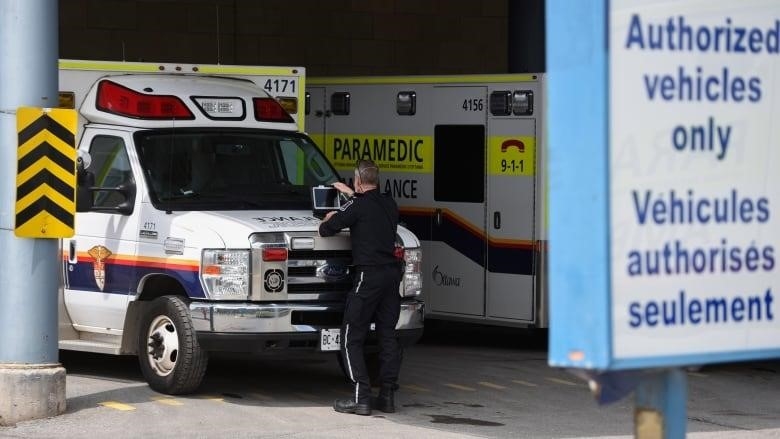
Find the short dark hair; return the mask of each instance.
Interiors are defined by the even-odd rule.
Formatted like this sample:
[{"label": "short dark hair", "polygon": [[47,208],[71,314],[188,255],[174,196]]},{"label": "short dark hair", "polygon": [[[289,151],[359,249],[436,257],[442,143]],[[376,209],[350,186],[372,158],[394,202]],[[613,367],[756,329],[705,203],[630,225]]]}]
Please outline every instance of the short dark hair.
[{"label": "short dark hair", "polygon": [[359,175],[362,182],[369,185],[378,185],[379,177],[379,169],[375,162],[369,159],[361,159],[356,162],[356,169]]}]

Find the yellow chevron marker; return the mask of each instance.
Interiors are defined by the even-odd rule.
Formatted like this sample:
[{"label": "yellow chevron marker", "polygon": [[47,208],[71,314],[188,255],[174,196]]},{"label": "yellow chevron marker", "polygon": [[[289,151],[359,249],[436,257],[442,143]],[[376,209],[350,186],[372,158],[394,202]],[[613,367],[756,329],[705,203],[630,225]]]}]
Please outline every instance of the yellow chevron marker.
[{"label": "yellow chevron marker", "polygon": [[153,400],[162,404],[168,405],[171,406],[182,406],[185,404],[184,403],[172,397],[157,396],[152,398]]},{"label": "yellow chevron marker", "polygon": [[114,401],[106,401],[98,404],[99,405],[109,408],[122,411],[132,411],[137,409],[130,405]]},{"label": "yellow chevron marker", "polygon": [[77,112],[72,109],[21,107],[17,109],[17,163],[15,217],[15,235],[19,237],[36,238],[64,238],[73,236],[75,227],[76,157],[75,137],[77,126]]},{"label": "yellow chevron marker", "polygon": [[449,383],[445,383],[444,385],[451,388],[459,390],[468,391],[476,391],[476,389],[471,387],[455,384]]},{"label": "yellow chevron marker", "polygon": [[478,382],[478,384],[482,386],[498,390],[502,390],[506,389],[506,387],[492,383],[483,381]]}]

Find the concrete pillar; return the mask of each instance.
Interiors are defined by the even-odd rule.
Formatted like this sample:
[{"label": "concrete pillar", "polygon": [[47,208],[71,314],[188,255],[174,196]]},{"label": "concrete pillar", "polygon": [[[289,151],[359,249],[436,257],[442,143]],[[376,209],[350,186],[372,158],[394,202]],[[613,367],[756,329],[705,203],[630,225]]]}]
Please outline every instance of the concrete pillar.
[{"label": "concrete pillar", "polygon": [[58,362],[57,290],[59,285],[58,268],[58,240],[19,238],[14,235],[15,221],[17,146],[16,110],[21,106],[44,107],[57,107],[58,100],[58,0],[1,0],[0,5],[0,247],[6,257],[0,267],[0,425],[11,425],[20,421],[57,415],[65,411],[65,370]]}]

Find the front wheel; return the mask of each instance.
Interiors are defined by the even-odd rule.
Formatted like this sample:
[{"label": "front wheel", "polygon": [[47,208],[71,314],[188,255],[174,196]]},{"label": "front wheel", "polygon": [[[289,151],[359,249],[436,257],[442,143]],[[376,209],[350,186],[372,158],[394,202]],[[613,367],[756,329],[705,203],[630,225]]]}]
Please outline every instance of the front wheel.
[{"label": "front wheel", "polygon": [[163,296],[152,301],[143,316],[139,333],[138,352],[142,374],[152,389],[165,394],[184,394],[193,392],[200,384],[205,373],[208,361],[208,354],[200,348],[190,316],[187,304],[179,296]]}]

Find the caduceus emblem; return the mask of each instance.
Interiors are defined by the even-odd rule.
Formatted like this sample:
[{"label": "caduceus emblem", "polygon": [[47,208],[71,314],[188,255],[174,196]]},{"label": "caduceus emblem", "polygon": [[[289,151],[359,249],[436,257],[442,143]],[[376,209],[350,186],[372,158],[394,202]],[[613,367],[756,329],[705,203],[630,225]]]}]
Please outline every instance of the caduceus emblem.
[{"label": "caduceus emblem", "polygon": [[101,245],[90,248],[87,253],[94,259],[93,268],[94,277],[97,285],[102,292],[104,290],[105,282],[105,265],[104,260],[111,256],[112,252],[107,248]]}]

